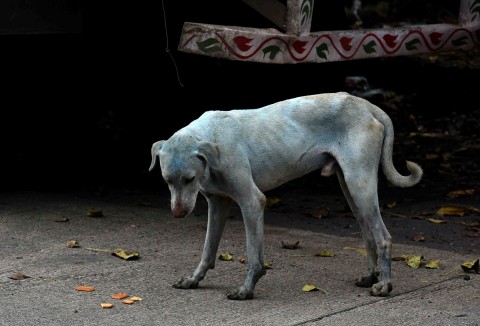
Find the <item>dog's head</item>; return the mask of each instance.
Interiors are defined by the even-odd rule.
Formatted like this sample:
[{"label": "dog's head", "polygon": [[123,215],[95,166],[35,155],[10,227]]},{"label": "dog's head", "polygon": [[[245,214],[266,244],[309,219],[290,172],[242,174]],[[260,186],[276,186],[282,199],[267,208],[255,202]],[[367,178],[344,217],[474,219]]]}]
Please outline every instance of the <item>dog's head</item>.
[{"label": "dog's head", "polygon": [[202,141],[188,135],[182,135],[176,134],[167,140],[163,140],[153,143],[151,150],[152,160],[149,170],[151,171],[154,167],[158,157],[160,164],[162,175],[169,188],[171,195],[171,209],[174,217],[180,218],[186,216],[192,212],[194,208],[200,186],[204,179],[209,177],[209,171],[216,168],[218,164],[218,148],[216,144],[210,142]]}]

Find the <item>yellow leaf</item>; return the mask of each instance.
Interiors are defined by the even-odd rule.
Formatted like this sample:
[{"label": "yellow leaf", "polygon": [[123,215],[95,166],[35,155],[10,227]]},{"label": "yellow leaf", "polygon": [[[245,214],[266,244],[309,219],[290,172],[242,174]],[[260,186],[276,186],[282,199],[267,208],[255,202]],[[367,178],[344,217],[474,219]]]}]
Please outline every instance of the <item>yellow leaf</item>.
[{"label": "yellow leaf", "polygon": [[220,254],[218,258],[221,260],[226,261],[231,261],[233,260],[233,256],[228,253],[223,253],[221,254]]},{"label": "yellow leaf", "polygon": [[464,272],[479,272],[479,259],[477,259],[473,260],[464,262],[461,266]]},{"label": "yellow leaf", "polygon": [[302,291],[306,292],[317,291],[319,290],[315,285],[311,284],[307,284],[303,286]]},{"label": "yellow leaf", "polygon": [[440,267],[441,265],[439,260],[437,259],[432,259],[434,260],[430,260],[425,264],[425,268],[436,269],[440,269]]},{"label": "yellow leaf", "polygon": [[436,219],[432,218],[428,218],[428,221],[436,224],[448,223],[448,221],[446,220]]},{"label": "yellow leaf", "polygon": [[406,259],[407,265],[415,269],[419,268],[422,260],[422,256],[419,256],[411,255]]},{"label": "yellow leaf", "polygon": [[452,198],[457,198],[461,196],[470,196],[474,194],[475,193],[475,189],[461,189],[463,190],[458,190],[452,191],[447,194],[447,197]]},{"label": "yellow leaf", "polygon": [[281,199],[277,197],[268,197],[266,202],[266,206],[270,208],[272,207],[279,206],[281,202]]},{"label": "yellow leaf", "polygon": [[441,207],[436,213],[438,215],[442,215],[442,216],[446,215],[453,216],[464,216],[466,213],[466,209],[462,207],[446,206],[445,207]]},{"label": "yellow leaf", "polygon": [[394,208],[396,206],[397,202],[395,201],[393,202],[387,203],[386,206],[388,208]]},{"label": "yellow leaf", "polygon": [[103,211],[101,209],[89,208],[87,211],[87,216],[92,217],[103,217]]},{"label": "yellow leaf", "polygon": [[81,286],[78,286],[74,289],[77,291],[91,292],[95,290],[95,288],[90,286],[85,286],[79,285]]},{"label": "yellow leaf", "polygon": [[112,254],[125,260],[131,260],[139,258],[139,254],[138,252],[130,251],[119,248],[116,248],[112,253]]},{"label": "yellow leaf", "polygon": [[129,298],[130,300],[135,301],[142,301],[142,298],[141,298],[137,296],[133,296]]},{"label": "yellow leaf", "polygon": [[271,269],[271,264],[269,262],[265,261],[263,265],[264,268],[267,269]]},{"label": "yellow leaf", "polygon": [[315,256],[324,257],[334,257],[335,255],[335,253],[328,251],[322,251],[320,252],[315,254]]},{"label": "yellow leaf", "polygon": [[71,240],[67,242],[66,246],[69,248],[74,248],[79,247],[79,243],[75,240]]},{"label": "yellow leaf", "polygon": [[363,256],[367,256],[367,252],[365,248],[358,248],[356,251]]},{"label": "yellow leaf", "polygon": [[101,307],[105,309],[109,309],[113,307],[113,304],[109,303],[101,303]]},{"label": "yellow leaf", "polygon": [[348,246],[346,246],[342,248],[344,249],[342,250],[357,250],[357,248]]}]

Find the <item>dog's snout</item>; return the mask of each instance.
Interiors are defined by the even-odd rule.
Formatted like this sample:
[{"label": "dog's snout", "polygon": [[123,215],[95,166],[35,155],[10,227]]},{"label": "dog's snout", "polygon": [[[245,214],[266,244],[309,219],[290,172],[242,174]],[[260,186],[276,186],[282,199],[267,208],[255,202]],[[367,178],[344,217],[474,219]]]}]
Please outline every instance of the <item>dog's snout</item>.
[{"label": "dog's snout", "polygon": [[181,205],[177,203],[176,205],[172,207],[172,213],[175,218],[182,218],[186,216],[187,214],[187,210],[184,209]]}]

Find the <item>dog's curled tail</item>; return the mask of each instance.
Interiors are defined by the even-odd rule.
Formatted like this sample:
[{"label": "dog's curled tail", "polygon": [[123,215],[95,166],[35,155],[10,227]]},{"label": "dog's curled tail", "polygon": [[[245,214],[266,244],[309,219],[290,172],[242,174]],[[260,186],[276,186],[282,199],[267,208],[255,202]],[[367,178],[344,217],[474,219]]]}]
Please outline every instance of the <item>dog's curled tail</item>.
[{"label": "dog's curled tail", "polygon": [[382,114],[382,117],[378,116],[384,126],[384,139],[382,153],[382,160],[381,162],[383,171],[389,182],[396,186],[405,188],[413,186],[419,182],[423,175],[423,169],[416,163],[409,161],[406,162],[407,169],[410,171],[410,175],[405,176],[400,174],[396,169],[393,164],[392,158],[394,133],[393,129],[393,125],[390,119],[386,114]]}]

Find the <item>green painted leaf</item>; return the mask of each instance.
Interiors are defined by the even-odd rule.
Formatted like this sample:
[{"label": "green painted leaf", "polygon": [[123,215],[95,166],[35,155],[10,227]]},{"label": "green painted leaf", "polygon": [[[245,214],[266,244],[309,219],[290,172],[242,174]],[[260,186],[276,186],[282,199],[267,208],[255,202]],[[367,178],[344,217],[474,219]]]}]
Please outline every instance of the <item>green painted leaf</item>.
[{"label": "green painted leaf", "polygon": [[327,60],[327,57],[325,53],[326,51],[328,54],[328,45],[325,43],[323,43],[316,47],[316,50],[317,56],[323,59]]},{"label": "green painted leaf", "polygon": [[197,45],[200,50],[205,53],[211,53],[215,52],[222,51],[220,46],[217,45],[220,43],[217,39],[213,38],[209,38],[205,40],[200,42],[197,42]]},{"label": "green painted leaf", "polygon": [[454,39],[452,40],[452,44],[455,46],[459,46],[464,45],[468,43],[468,37],[466,36],[462,36],[464,37],[460,37],[456,39]]},{"label": "green painted leaf", "polygon": [[262,49],[263,54],[264,52],[264,57],[268,55],[268,58],[271,60],[273,60],[278,53],[279,52],[281,52],[281,49],[277,46],[271,45],[273,46],[268,46]]},{"label": "green painted leaf", "polygon": [[418,38],[414,38],[416,39],[413,39],[405,43],[406,49],[410,51],[415,50],[417,49],[416,44],[420,43],[420,40]]},{"label": "green painted leaf", "polygon": [[376,46],[376,42],[372,40],[373,41],[371,41],[364,45],[363,46],[364,51],[369,54],[377,52],[376,51],[374,47]]}]

